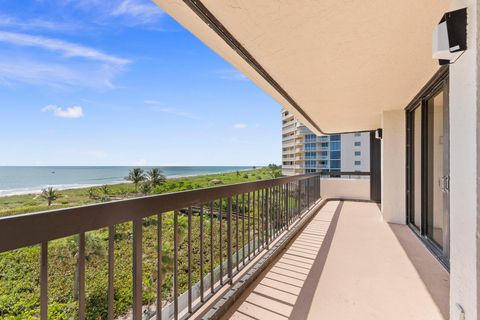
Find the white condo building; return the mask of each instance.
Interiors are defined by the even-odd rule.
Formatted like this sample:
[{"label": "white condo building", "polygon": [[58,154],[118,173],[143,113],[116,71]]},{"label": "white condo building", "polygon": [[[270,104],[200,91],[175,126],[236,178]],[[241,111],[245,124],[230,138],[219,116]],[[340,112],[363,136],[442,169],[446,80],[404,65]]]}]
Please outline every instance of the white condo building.
[{"label": "white condo building", "polygon": [[336,171],[347,172],[366,172],[370,170],[370,132],[362,132],[317,136],[303,124],[294,118],[294,116],[286,110],[282,110],[282,173],[289,176],[293,175],[326,171],[332,172]]}]

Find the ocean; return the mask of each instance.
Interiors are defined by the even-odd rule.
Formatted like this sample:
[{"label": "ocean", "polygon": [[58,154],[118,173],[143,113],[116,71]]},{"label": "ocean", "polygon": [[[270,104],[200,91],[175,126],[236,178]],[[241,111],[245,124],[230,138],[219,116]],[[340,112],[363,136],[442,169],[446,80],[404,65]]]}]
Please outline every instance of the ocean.
[{"label": "ocean", "polygon": [[[87,166],[83,167],[79,166],[72,166],[30,167],[0,166],[0,196],[36,193],[41,192],[42,188],[51,187],[61,190],[75,188],[80,188],[108,184],[127,182],[124,178],[133,167],[103,166],[97,167]],[[252,167],[246,166],[157,166],[167,178],[172,178],[220,173],[252,169]],[[146,170],[154,167],[141,167]]]}]

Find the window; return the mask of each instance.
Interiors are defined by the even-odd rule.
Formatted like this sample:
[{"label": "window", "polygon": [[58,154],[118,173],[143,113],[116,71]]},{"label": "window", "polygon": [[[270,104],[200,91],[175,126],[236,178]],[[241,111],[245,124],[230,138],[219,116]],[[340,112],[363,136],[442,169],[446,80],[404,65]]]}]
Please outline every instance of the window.
[{"label": "window", "polygon": [[330,141],[340,141],[341,138],[340,135],[334,135],[330,136]]},{"label": "window", "polygon": [[355,153],[355,156],[361,156],[361,151],[355,151],[354,155]]},{"label": "window", "polygon": [[331,142],[330,145],[330,150],[340,150],[341,143],[338,141],[336,142]]},{"label": "window", "polygon": [[305,161],[305,166],[308,167],[315,167],[316,165],[316,161],[312,160],[307,160],[309,161]]},{"label": "window", "polygon": [[358,133],[354,133],[354,137],[360,137],[361,135],[361,133],[357,132]]},{"label": "window", "polygon": [[312,143],[307,144],[305,146],[305,150],[309,150],[311,151],[316,150],[316,144]]},{"label": "window", "polygon": [[322,148],[328,148],[328,142],[322,142],[321,145]]},{"label": "window", "polygon": [[305,152],[305,159],[315,159],[316,157],[316,152]]},{"label": "window", "polygon": [[356,166],[361,165],[361,161],[354,161],[354,163]]},{"label": "window", "polygon": [[358,146],[356,147],[361,146],[361,142],[359,141],[355,141],[354,144],[354,146]]},{"label": "window", "polygon": [[341,167],[341,160],[331,160],[330,163],[330,168],[333,169],[340,169]]},{"label": "window", "polygon": [[307,135],[305,137],[305,142],[315,142],[316,140],[316,136],[311,134]]},{"label": "window", "polygon": [[319,141],[325,142],[323,141],[328,141],[328,138],[330,137],[326,136],[320,136],[319,139]]},{"label": "window", "polygon": [[315,173],[316,171],[316,169],[307,169],[306,168],[305,173]]},{"label": "window", "polygon": [[339,151],[331,151],[330,155],[330,159],[341,159],[341,152]]}]

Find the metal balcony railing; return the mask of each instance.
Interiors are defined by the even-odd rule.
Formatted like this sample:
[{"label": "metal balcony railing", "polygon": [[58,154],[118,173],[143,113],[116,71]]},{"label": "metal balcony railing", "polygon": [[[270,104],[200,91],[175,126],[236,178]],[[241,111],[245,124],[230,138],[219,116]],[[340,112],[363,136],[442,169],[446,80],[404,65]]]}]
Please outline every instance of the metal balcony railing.
[{"label": "metal balcony railing", "polygon": [[[53,240],[75,236],[78,253],[76,257],[78,276],[74,279],[78,294],[78,319],[85,319],[88,305],[86,291],[86,232],[109,229],[104,240],[108,247],[107,254],[108,284],[104,297],[109,319],[114,319],[114,306],[116,294],[115,253],[119,249],[116,245],[119,225],[128,227],[128,235],[132,246],[131,273],[133,285],[131,310],[133,319],[142,319],[142,315],[151,304],[157,312],[157,319],[171,319],[188,318],[221,288],[232,284],[232,278],[255,257],[263,251],[293,223],[301,218],[303,213],[320,198],[320,174],[303,175],[194,190],[57,210],[0,218],[0,253],[37,245],[39,249],[39,318],[48,319],[49,293],[49,278],[55,274],[49,268],[53,252],[49,252],[49,245]],[[153,288],[155,300],[145,301],[144,271],[146,261],[150,261],[155,272]],[[146,244],[142,234],[150,227],[156,235],[153,244]],[[143,260],[147,248],[154,250],[154,259]],[[162,285],[167,279],[173,284],[170,289]],[[169,226],[172,236],[168,237],[164,226]],[[166,251],[165,242],[170,242],[171,251]],[[173,261],[173,265],[166,264],[165,257]],[[172,290],[167,296],[161,290]],[[154,310],[148,317],[156,315]]]}]

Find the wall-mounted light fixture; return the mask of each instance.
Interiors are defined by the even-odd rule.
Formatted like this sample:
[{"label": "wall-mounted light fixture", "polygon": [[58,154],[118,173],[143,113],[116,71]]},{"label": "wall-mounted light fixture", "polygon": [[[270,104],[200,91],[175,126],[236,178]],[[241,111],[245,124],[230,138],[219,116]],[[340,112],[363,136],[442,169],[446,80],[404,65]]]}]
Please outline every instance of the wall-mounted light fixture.
[{"label": "wall-mounted light fixture", "polygon": [[439,60],[439,64],[441,65],[454,63],[463,53],[467,48],[466,34],[467,20],[467,8],[461,9],[445,13],[433,32],[432,39],[432,57]]}]

